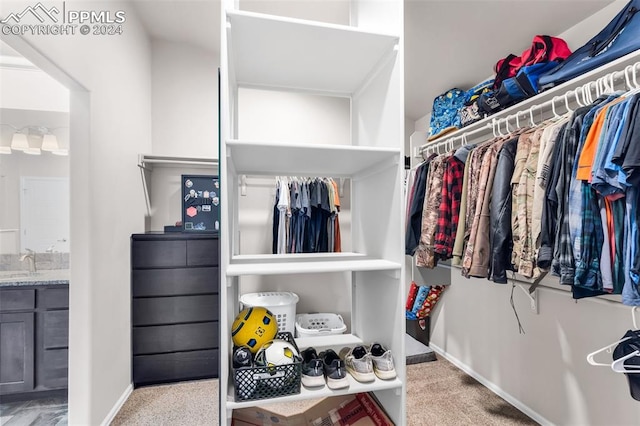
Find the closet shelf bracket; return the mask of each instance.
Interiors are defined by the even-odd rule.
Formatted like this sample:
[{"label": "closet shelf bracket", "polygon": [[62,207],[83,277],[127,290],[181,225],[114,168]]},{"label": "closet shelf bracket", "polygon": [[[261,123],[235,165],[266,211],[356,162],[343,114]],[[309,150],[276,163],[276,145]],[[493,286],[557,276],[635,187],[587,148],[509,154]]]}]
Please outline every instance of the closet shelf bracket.
[{"label": "closet shelf bracket", "polygon": [[538,290],[536,289],[531,293],[530,294],[529,289],[525,288],[522,284],[517,284],[518,288],[520,288],[525,295],[526,295],[530,302],[530,308],[533,313],[537,314],[539,313],[538,308]]}]

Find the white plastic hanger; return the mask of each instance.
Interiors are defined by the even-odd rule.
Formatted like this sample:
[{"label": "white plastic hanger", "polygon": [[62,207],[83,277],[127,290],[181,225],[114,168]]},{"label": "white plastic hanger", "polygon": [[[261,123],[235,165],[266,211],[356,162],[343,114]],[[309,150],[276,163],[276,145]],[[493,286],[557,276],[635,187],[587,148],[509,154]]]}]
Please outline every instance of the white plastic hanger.
[{"label": "white plastic hanger", "polygon": [[535,127],[536,126],[535,121],[533,115],[533,111],[536,106],[534,105],[532,105],[529,110],[529,114],[530,122],[531,127]]},{"label": "white plastic hanger", "polygon": [[580,99],[578,92],[581,88],[579,88],[581,87],[577,88],[573,91],[572,92],[575,98],[576,102],[577,103],[579,107],[584,107],[585,105]]},{"label": "white plastic hanger", "polygon": [[509,127],[509,120],[511,116],[507,115],[504,120],[505,122],[505,126],[507,134],[507,135],[511,133],[513,133],[512,132]]},{"label": "white plastic hanger", "polygon": [[[630,96],[640,92],[640,85],[637,78],[636,66],[640,64],[637,63],[632,66],[631,74],[634,87],[626,93],[626,96]],[[626,73],[626,69],[625,67],[625,71]]]},{"label": "white plastic hanger", "polygon": [[568,113],[569,112],[573,112],[574,110],[570,108],[569,103],[568,95],[573,92],[569,91],[565,93],[564,98],[565,103],[565,107]]},{"label": "white plastic hanger", "polygon": [[[625,360],[630,358],[635,355],[640,355],[640,351],[635,351],[634,353],[616,360],[612,363],[602,363],[595,361],[594,357],[599,354],[603,352],[612,353],[612,349],[619,344],[623,342],[633,338],[634,337],[626,337],[615,342],[597,350],[587,355],[587,362],[591,365],[596,366],[600,366],[611,367],[614,371],[619,372],[629,372],[627,371],[617,371],[614,367],[615,363],[617,369],[624,368],[623,364]],[[635,312],[640,307],[635,306],[631,309],[632,321],[634,330],[638,330]],[[632,371],[635,372],[640,373],[640,370],[636,371]],[[621,360],[621,362],[617,362]]]},{"label": "white plastic hanger", "polygon": [[611,365],[612,370],[617,373],[636,374],[640,373],[640,365],[629,365],[625,366],[624,363],[627,360],[635,356],[640,356],[640,350],[636,350],[636,351],[615,360]]},{"label": "white plastic hanger", "polygon": [[555,96],[551,99],[551,103],[552,111],[554,115],[554,117],[552,117],[552,120],[558,120],[562,118],[562,116],[557,113],[555,104],[555,100],[558,98],[563,98],[560,96]]},{"label": "white plastic hanger", "polygon": [[633,67],[631,66],[626,66],[624,69],[624,73],[625,83],[628,91],[630,91],[637,87],[632,84],[631,79],[629,72],[631,72],[631,74],[634,74]]}]

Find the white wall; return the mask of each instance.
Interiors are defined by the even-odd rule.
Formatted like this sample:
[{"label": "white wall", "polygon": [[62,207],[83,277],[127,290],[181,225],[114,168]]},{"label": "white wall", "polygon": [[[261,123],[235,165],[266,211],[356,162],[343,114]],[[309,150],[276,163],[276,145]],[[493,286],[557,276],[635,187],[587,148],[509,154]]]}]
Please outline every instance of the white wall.
[{"label": "white wall", "polygon": [[[219,55],[191,45],[160,40],[152,40],[152,155],[204,158],[218,158],[218,77]],[[162,231],[165,225],[172,225],[181,220],[181,174],[199,174],[212,175],[217,174],[217,170],[209,169],[181,167],[162,167],[156,165],[150,179],[152,212],[150,220],[149,231]]]},{"label": "white wall", "polygon": [[0,67],[0,105],[4,108],[31,110],[54,111],[65,112],[69,112],[69,96],[68,89],[51,77],[40,70],[14,69]]},{"label": "white wall", "polygon": [[153,155],[218,158],[218,78],[219,56],[200,48],[181,43],[154,40],[152,44],[152,79]]},{"label": "white wall", "polygon": [[[440,284],[450,279],[451,285],[444,293],[432,317],[431,346],[436,350],[445,352],[452,360],[487,381],[489,385],[502,390],[513,403],[519,404],[539,421],[565,425],[623,425],[640,424],[640,412],[637,402],[630,397],[625,377],[607,368],[590,366],[586,361],[586,354],[617,340],[632,326],[630,308],[617,303],[592,298],[574,302],[568,291],[544,288],[539,290],[539,315],[530,311],[528,301],[520,288],[515,288],[514,301],[526,334],[519,334],[515,317],[509,302],[511,285],[498,285],[487,280],[462,278],[459,270],[439,269],[435,271],[422,271],[419,281],[429,284]],[[599,31],[627,2],[617,1],[579,27],[572,28],[563,36],[573,47],[579,47]],[[556,277],[548,277],[547,281],[558,283]]]},{"label": "white wall", "polygon": [[[137,153],[151,152],[151,47],[143,28],[128,3],[66,1],[66,9],[89,10],[126,10],[126,19],[122,36],[27,36],[27,41],[73,79],[88,90],[88,95],[76,90],[71,93],[71,246],[69,409],[69,424],[100,424],[131,383],[130,306],[130,234],[144,231],[145,205],[137,163]],[[3,16],[10,12],[22,10],[31,3],[3,1],[0,10]],[[12,37],[2,37],[19,52],[24,53]],[[30,51],[30,56],[38,57],[37,52]]]}]

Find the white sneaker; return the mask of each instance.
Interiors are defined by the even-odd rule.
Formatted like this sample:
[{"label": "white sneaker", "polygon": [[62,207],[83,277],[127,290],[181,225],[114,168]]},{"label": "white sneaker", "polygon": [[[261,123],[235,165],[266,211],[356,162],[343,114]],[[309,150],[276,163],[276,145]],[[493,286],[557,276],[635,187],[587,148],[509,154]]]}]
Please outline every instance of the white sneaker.
[{"label": "white sneaker", "polygon": [[381,379],[386,380],[390,380],[395,378],[396,374],[393,357],[390,350],[388,350],[378,343],[374,343],[370,348],[369,352],[370,352],[373,363],[373,368],[376,376]]},{"label": "white sneaker", "polygon": [[375,381],[375,377],[371,355],[364,346],[357,346],[351,349],[347,347],[343,348],[340,352],[340,357],[344,359],[347,370],[357,381],[366,383]]}]

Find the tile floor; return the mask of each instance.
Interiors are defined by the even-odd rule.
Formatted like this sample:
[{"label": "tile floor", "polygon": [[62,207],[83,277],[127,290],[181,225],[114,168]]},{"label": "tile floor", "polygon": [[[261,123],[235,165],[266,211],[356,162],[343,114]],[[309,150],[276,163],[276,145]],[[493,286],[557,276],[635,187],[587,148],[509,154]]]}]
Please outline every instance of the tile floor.
[{"label": "tile floor", "polygon": [[15,402],[4,402],[0,403],[0,426],[65,426],[68,424],[67,413],[67,397],[62,398],[47,398],[35,400]]}]

